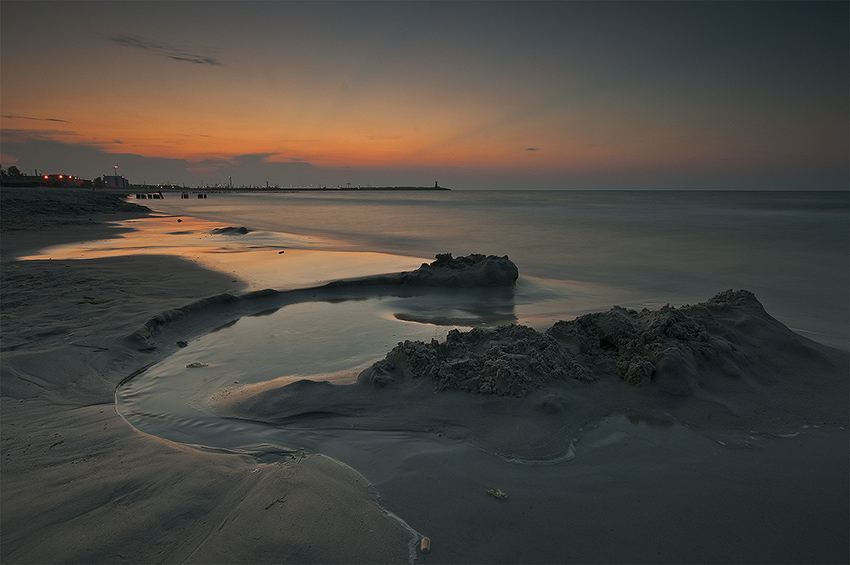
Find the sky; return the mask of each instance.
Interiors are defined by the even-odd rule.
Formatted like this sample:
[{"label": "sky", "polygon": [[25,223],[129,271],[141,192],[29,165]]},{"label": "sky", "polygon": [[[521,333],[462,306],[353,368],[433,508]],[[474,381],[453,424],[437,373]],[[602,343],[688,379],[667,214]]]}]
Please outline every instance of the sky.
[{"label": "sky", "polygon": [[135,183],[325,186],[432,186],[435,182],[454,189],[848,189],[850,137],[850,2],[124,2],[51,2],[2,0],[0,10],[0,166],[42,173],[66,173],[91,178],[117,171]]}]

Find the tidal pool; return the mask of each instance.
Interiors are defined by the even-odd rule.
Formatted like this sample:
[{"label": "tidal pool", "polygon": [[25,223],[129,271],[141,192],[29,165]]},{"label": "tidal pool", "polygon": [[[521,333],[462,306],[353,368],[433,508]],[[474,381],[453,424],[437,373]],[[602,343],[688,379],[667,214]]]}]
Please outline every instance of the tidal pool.
[{"label": "tidal pool", "polygon": [[344,383],[353,382],[359,372],[373,362],[383,358],[400,340],[443,340],[450,329],[515,322],[513,289],[456,290],[434,289],[405,289],[395,295],[383,294],[354,299],[312,300],[270,308],[222,323],[219,328],[187,342],[181,349],[122,385],[115,392],[119,413],[138,430],[174,441],[213,448],[244,450],[259,453],[301,448],[317,449],[316,439],[307,438],[292,428],[281,429],[260,423],[223,418],[214,412],[209,399],[225,388],[263,383],[281,386],[303,379]]}]

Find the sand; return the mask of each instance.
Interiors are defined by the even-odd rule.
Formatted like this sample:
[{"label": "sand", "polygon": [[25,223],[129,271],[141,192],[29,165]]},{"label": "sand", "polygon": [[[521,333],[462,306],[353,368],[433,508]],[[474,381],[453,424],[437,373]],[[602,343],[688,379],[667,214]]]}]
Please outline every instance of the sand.
[{"label": "sand", "polygon": [[[710,303],[646,314],[616,309],[587,320],[584,334],[568,324],[554,327],[550,333],[495,335],[499,354],[522,362],[520,345],[555,339],[584,370],[535,380],[527,387],[476,389],[456,376],[465,372],[456,359],[434,357],[437,375],[442,362],[452,361],[454,387],[431,377],[404,375],[400,358],[433,344],[403,344],[377,363],[387,377],[377,388],[373,372],[346,386],[313,381],[224,392],[217,400],[219,411],[229,416],[310,428],[318,438],[310,448],[273,460],[177,444],[136,431],[115,411],[115,386],[176,349],[175,336],[200,335],[236,314],[262,310],[269,304],[301,299],[297,293],[246,293],[244,282],[172,257],[139,255],[79,261],[18,261],[14,258],[49,244],[107,236],[114,229],[103,222],[145,212],[121,207],[100,192],[2,189],[2,322],[0,474],[0,559],[4,562],[254,562],[345,563],[636,562],[847,562],[850,557],[847,353],[817,345],[787,330],[743,294],[728,295],[724,307],[711,310]],[[695,328],[678,316],[686,314],[708,330],[682,339],[681,328]],[[681,322],[675,331],[651,333],[659,317]],[[431,538],[431,553],[410,553],[420,534]],[[365,292],[363,283],[356,289],[331,285],[324,293]],[[508,494],[504,501],[488,494],[490,488]],[[711,348],[693,358],[698,342]]]},{"label": "sand", "polygon": [[[140,352],[125,340],[155,314],[227,291],[239,292],[241,283],[172,257],[140,256],[80,261],[13,261],[14,256],[45,244],[108,235],[110,229],[75,215],[68,215],[53,191],[27,192],[33,207],[15,210],[17,218],[8,221],[3,188],[2,279],[2,423],[0,529],[0,560],[5,563],[236,562],[408,562],[410,533],[379,507],[376,493],[357,472],[320,455],[265,465],[252,459],[191,449],[137,432],[115,412],[114,389],[124,377],[164,355],[156,351]],[[54,216],[30,212],[52,207]],[[95,198],[89,192],[73,198]],[[126,210],[111,217],[128,217]]]}]

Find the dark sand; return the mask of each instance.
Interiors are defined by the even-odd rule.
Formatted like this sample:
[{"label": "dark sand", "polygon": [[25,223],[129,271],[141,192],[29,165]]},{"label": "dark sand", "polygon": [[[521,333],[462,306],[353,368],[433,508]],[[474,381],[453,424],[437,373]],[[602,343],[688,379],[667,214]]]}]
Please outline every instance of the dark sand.
[{"label": "dark sand", "polygon": [[[126,339],[155,314],[226,291],[240,291],[241,283],[172,257],[140,256],[81,261],[13,261],[15,256],[43,245],[110,235],[114,230],[67,210],[52,191],[26,191],[31,205],[12,212],[5,204],[7,189],[3,189],[2,250],[2,406],[0,557],[3,563],[266,562],[407,562],[410,533],[378,506],[376,493],[358,473],[319,454],[278,464],[261,464],[251,458],[202,452],[137,432],[115,411],[114,389],[122,379],[166,354],[155,351],[141,352]],[[72,197],[93,200],[92,207],[107,206],[89,191]],[[125,212],[98,215],[98,219],[127,217]],[[54,215],[37,213],[48,207]]]}]

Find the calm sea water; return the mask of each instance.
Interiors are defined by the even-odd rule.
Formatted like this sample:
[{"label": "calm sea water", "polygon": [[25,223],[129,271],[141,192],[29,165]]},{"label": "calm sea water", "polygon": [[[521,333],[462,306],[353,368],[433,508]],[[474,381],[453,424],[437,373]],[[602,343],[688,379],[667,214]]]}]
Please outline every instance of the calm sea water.
[{"label": "calm sea water", "polygon": [[703,301],[722,290],[743,288],[754,292],[772,315],[806,336],[840,348],[848,348],[848,261],[848,192],[629,192],[515,191],[453,191],[449,192],[397,192],[258,194],[213,194],[207,199],[170,199],[149,204],[166,213],[187,215],[250,228],[331,238],[335,249],[426,257],[445,252],[508,255],[519,267],[521,276],[576,285],[566,291],[581,289],[570,303],[562,300],[550,318],[607,308],[615,304],[628,307],[678,305]]}]

